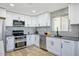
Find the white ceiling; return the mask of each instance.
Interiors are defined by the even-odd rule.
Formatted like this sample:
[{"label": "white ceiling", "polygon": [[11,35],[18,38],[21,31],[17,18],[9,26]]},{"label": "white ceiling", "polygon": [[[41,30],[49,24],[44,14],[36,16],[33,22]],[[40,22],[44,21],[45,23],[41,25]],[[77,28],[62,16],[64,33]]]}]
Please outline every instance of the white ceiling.
[{"label": "white ceiling", "polygon": [[[68,6],[68,4],[66,3],[14,3],[15,6],[13,7],[10,6],[9,3],[0,3],[0,7],[5,8],[9,11],[11,11],[23,14],[30,15],[35,15],[45,12],[52,12],[56,10],[64,8]],[[31,12],[34,10],[37,12],[35,13]]]}]

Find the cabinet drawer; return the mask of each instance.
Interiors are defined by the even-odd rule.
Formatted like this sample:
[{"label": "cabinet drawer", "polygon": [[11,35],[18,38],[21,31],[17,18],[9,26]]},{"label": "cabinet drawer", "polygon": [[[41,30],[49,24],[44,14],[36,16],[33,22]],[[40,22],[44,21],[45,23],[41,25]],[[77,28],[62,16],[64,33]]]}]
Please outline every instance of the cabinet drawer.
[{"label": "cabinet drawer", "polygon": [[75,41],[68,40],[64,39],[62,39],[62,43],[69,44],[70,45],[74,45]]}]

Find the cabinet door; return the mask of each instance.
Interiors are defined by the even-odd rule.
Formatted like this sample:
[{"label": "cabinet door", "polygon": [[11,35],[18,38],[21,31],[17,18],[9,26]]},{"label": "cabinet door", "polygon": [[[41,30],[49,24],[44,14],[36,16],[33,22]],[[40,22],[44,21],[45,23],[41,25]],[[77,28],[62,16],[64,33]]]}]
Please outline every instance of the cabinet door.
[{"label": "cabinet door", "polygon": [[5,20],[0,19],[0,40],[2,40],[3,28],[3,21]]},{"label": "cabinet door", "polygon": [[11,12],[7,12],[6,15],[5,26],[13,26],[13,17]]},{"label": "cabinet door", "polygon": [[62,41],[62,56],[74,56],[75,52],[74,47],[74,42],[73,41],[63,40]]},{"label": "cabinet door", "polygon": [[57,55],[61,55],[61,39],[57,38],[52,38],[51,45],[53,53],[55,53]]},{"label": "cabinet door", "polygon": [[3,41],[0,41],[0,56],[4,56],[5,54],[4,50],[4,46]]},{"label": "cabinet door", "polygon": [[40,40],[38,39],[40,39],[39,35],[35,35],[35,43],[34,43],[37,47],[41,47],[39,45]]},{"label": "cabinet door", "polygon": [[12,13],[12,19],[15,20],[20,20],[20,15],[16,13]]},{"label": "cabinet door", "polygon": [[0,17],[6,17],[6,9],[1,9],[0,7]]},{"label": "cabinet door", "polygon": [[51,43],[52,38],[48,37],[46,37],[46,47],[49,52],[51,52],[51,46],[50,41]]},{"label": "cabinet door", "polygon": [[20,15],[18,16],[19,20],[24,21],[25,21],[25,15]]},{"label": "cabinet door", "polygon": [[31,25],[32,27],[36,27],[36,17],[32,16],[34,17],[31,17]]},{"label": "cabinet door", "polygon": [[25,19],[25,26],[30,27],[31,27],[31,17],[30,16],[26,16]]},{"label": "cabinet door", "polygon": [[61,55],[61,40],[57,38],[48,38],[47,42],[46,40],[47,46],[48,51],[55,54],[56,55]]},{"label": "cabinet door", "polygon": [[42,26],[50,26],[50,14],[48,13],[43,14],[38,16],[39,25]]},{"label": "cabinet door", "polygon": [[37,16],[37,22],[36,20],[37,23],[38,28],[40,25],[40,16]]},{"label": "cabinet door", "polygon": [[44,26],[44,22],[45,22],[43,18],[43,15],[39,15],[38,18],[38,20],[39,24],[38,22],[39,26]]},{"label": "cabinet door", "polygon": [[29,35],[27,35],[27,46],[30,46],[31,44],[31,36]]},{"label": "cabinet door", "polygon": [[28,27],[28,16],[25,16],[24,21],[25,19],[25,27]]},{"label": "cabinet door", "polygon": [[15,47],[14,39],[13,35],[12,37],[7,37],[6,39],[7,41],[6,42],[7,46],[6,47],[7,49],[5,50],[9,51],[13,51]]},{"label": "cabinet door", "polygon": [[79,24],[79,15],[78,17],[79,13],[79,4],[70,4],[69,7],[69,12],[70,24]]},{"label": "cabinet door", "polygon": [[32,46],[35,42],[35,35],[31,35],[31,40],[30,38],[31,44]]},{"label": "cabinet door", "polygon": [[45,13],[43,16],[44,24],[44,26],[50,26],[50,14],[49,13]]},{"label": "cabinet door", "polygon": [[79,40],[77,46],[78,46],[77,49],[77,56],[79,56]]}]

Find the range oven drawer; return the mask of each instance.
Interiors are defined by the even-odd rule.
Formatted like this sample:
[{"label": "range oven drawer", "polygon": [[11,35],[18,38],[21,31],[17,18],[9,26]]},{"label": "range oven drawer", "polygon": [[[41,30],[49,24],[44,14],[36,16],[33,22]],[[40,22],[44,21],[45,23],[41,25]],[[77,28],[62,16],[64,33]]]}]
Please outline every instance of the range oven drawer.
[{"label": "range oven drawer", "polygon": [[26,46],[26,41],[22,42],[15,43],[15,48],[17,48],[21,47]]}]

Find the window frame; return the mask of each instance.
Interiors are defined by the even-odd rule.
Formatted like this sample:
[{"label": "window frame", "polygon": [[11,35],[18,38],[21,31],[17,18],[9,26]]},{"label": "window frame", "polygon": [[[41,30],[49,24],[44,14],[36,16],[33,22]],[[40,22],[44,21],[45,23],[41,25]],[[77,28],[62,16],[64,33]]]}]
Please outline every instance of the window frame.
[{"label": "window frame", "polygon": [[70,29],[70,21],[68,15],[63,15],[61,16],[53,17],[52,20],[52,31],[56,31],[54,28],[54,18],[56,18],[60,17],[60,30],[58,31],[65,31],[63,30],[62,29],[62,17],[68,16],[66,17],[68,17],[68,28],[67,33]]}]

